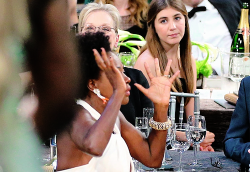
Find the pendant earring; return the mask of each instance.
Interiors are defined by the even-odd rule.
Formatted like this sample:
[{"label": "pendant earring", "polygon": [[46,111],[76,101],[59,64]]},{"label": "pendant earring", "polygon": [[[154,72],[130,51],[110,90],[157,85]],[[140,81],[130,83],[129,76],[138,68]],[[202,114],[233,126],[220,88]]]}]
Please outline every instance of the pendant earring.
[{"label": "pendant earring", "polygon": [[106,104],[109,99],[107,98],[106,98],[100,94],[100,90],[96,88],[92,91],[101,99],[102,99],[104,105],[105,104]]}]

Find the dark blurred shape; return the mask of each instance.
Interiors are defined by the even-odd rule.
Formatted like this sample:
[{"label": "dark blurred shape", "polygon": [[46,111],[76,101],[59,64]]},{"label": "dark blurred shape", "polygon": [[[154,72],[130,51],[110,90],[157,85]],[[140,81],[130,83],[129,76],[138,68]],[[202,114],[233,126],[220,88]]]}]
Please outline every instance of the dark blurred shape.
[{"label": "dark blurred shape", "polygon": [[74,42],[68,29],[69,23],[68,7],[67,0],[28,0],[29,13],[32,33],[25,45],[27,56],[27,68],[31,70],[34,82],[35,82],[39,104],[38,110],[35,116],[35,121],[36,129],[40,137],[43,141],[65,128],[71,121],[74,117],[74,112],[73,107],[78,90],[78,74],[79,68],[78,57]]}]

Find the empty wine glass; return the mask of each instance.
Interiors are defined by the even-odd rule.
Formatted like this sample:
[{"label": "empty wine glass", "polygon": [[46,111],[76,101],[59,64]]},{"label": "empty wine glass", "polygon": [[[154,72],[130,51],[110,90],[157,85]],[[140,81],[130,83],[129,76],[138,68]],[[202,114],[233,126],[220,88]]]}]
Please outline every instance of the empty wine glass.
[{"label": "empty wine glass", "polygon": [[146,138],[148,135],[148,118],[146,117],[136,117],[135,122],[135,127],[143,133]]},{"label": "empty wine glass", "polygon": [[[149,121],[151,117],[155,116],[154,115],[154,108],[152,108],[146,107],[148,108],[143,108],[143,117],[146,117],[148,120]],[[149,134],[152,128],[148,125],[148,134]]]},{"label": "empty wine glass", "polygon": [[[168,167],[169,163],[166,161],[171,161],[172,159],[173,158],[169,155],[168,151],[165,151],[164,153],[164,157],[162,161],[162,164],[160,168],[158,168],[159,170],[164,169],[167,167],[168,169],[169,165]],[[147,117],[148,118],[148,122],[152,116],[153,118],[154,112],[154,108],[143,108],[143,117]],[[166,148],[164,149],[167,149],[167,147],[170,143],[169,135],[169,131],[166,139]],[[148,134],[149,134],[152,128],[149,125],[148,128]],[[168,120],[170,120],[169,118]]]},{"label": "empty wine glass", "polygon": [[[246,62],[244,58],[243,54],[234,54],[230,56],[229,67],[229,76],[231,79],[232,80],[237,83],[237,89],[238,89],[239,88],[239,84],[241,81],[245,76],[245,64]],[[237,90],[235,90],[237,91],[239,90]]]},{"label": "empty wine glass", "polygon": [[173,149],[174,149],[178,152],[179,152],[180,157],[179,161],[179,165],[178,172],[182,172],[182,167],[181,163],[182,159],[182,153],[187,150],[190,146],[190,144],[186,137],[186,130],[188,130],[188,124],[184,123],[174,123],[170,131],[171,131],[170,135],[171,139],[170,143]]},{"label": "empty wine glass", "polygon": [[244,53],[230,52],[226,52],[222,50],[221,50],[219,54],[219,55],[221,59],[221,72],[223,77],[226,78],[230,79],[236,83],[237,85],[235,89],[233,90],[237,92],[239,88],[239,84],[242,79],[243,78],[250,75],[250,53]]},{"label": "empty wine glass", "polygon": [[186,133],[187,138],[191,144],[192,143],[193,143],[194,157],[194,161],[189,165],[194,166],[201,166],[201,165],[197,160],[197,146],[205,139],[206,133],[206,124],[205,117],[200,115],[195,115],[193,116],[189,116],[187,121],[188,125],[188,129]]},{"label": "empty wine glass", "polygon": [[[136,117],[135,122],[135,127],[143,133],[146,138],[148,135],[148,118],[146,117]],[[142,165],[139,161],[135,160],[134,161],[135,165],[136,163],[136,169],[137,167],[136,171],[140,171],[142,169]]]},{"label": "empty wine glass", "polygon": [[54,135],[50,140],[50,152],[51,150],[50,154],[51,162],[53,164],[51,164],[53,167],[55,171],[57,167],[57,148],[56,139],[56,135]]}]

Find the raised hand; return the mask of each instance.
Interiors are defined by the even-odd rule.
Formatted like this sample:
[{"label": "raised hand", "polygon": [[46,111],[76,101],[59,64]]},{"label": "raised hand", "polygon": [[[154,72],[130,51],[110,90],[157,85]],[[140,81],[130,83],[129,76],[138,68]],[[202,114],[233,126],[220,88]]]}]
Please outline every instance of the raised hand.
[{"label": "raised hand", "polygon": [[150,88],[146,89],[142,86],[138,84],[135,84],[136,87],[155,104],[159,104],[168,106],[169,102],[171,86],[176,77],[179,75],[180,71],[178,71],[171,77],[169,77],[170,65],[171,67],[172,60],[168,60],[168,62],[163,76],[161,75],[158,58],[156,58],[154,62],[155,62],[156,77],[155,75],[154,77],[147,63],[145,63],[145,68],[149,77],[151,83]]},{"label": "raised hand", "polygon": [[93,50],[96,62],[99,67],[106,75],[108,79],[114,90],[120,91],[125,93],[126,88],[126,84],[122,75],[121,71],[119,71],[115,64],[114,59],[111,55],[109,58],[105,50],[105,49],[102,48],[101,56],[96,49]]}]

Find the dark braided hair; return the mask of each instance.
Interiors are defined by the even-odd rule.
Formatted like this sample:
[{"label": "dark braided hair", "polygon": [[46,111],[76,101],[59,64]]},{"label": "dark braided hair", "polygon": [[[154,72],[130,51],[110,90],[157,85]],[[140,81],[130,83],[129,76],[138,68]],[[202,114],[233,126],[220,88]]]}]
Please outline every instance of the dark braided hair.
[{"label": "dark braided hair", "polygon": [[98,79],[100,76],[100,72],[101,70],[97,65],[94,54],[93,53],[93,49],[96,49],[101,55],[101,48],[104,48],[107,53],[111,51],[109,40],[109,37],[102,32],[91,33],[89,32],[82,35],[78,35],[77,38],[78,48],[81,61],[80,60],[81,72],[81,85],[80,83],[81,92],[78,98],[84,99],[88,96],[89,90],[87,86],[89,80],[92,79]]}]

